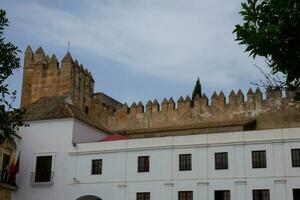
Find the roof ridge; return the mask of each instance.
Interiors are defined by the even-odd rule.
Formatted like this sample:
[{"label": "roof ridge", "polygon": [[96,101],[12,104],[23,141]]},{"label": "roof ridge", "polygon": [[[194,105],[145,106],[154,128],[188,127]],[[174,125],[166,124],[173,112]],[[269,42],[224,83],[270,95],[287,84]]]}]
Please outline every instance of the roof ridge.
[{"label": "roof ridge", "polygon": [[[62,110],[66,104],[64,100],[63,102],[58,103],[55,107],[55,108],[51,110],[46,114],[50,114],[51,117],[53,112],[54,113],[55,113]],[[68,110],[72,116],[73,117],[74,117],[74,113],[69,110],[71,109],[68,109]]]},{"label": "roof ridge", "polygon": [[71,115],[71,116],[75,118],[75,114],[71,108],[69,107],[72,105],[64,101],[64,103],[69,111]]}]

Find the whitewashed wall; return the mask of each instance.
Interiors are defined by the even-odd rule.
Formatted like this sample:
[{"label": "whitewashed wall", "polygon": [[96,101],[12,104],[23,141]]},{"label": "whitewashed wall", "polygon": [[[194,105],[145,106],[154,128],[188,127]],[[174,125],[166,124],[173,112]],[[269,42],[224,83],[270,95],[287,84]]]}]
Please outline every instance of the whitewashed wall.
[{"label": "whitewashed wall", "polygon": [[[17,192],[13,193],[13,199],[24,200],[41,200],[54,199],[58,200],[63,199],[69,199],[68,194],[71,194],[72,188],[70,184],[75,172],[75,159],[69,156],[69,152],[73,149],[72,141],[75,133],[77,136],[77,143],[81,138],[86,139],[85,137],[80,136],[80,134],[88,134],[92,139],[96,139],[96,137],[102,138],[104,137],[102,133],[96,132],[94,128],[73,119],[62,119],[58,120],[49,120],[29,122],[30,127],[25,127],[20,130],[20,136],[22,137],[20,145],[21,152],[20,167],[20,172],[17,176],[17,184],[19,188]],[[52,165],[54,173],[54,185],[42,186],[40,185],[32,186],[30,181],[31,173],[35,171],[36,157],[39,155],[53,155],[54,157]],[[97,134],[95,138],[93,134]]]},{"label": "whitewashed wall", "polygon": [[[300,148],[300,128],[261,131],[239,132],[156,138],[140,139],[121,141],[86,143],[78,144],[75,148],[71,145],[74,121],[69,120],[57,122],[35,123],[29,128],[22,130],[22,138],[23,149],[21,167],[22,172],[19,177],[20,188],[14,195],[14,200],[50,200],[57,199],[62,200],[67,199],[74,200],[83,195],[95,195],[105,200],[135,200],[137,192],[151,192],[151,200],[177,200],[178,191],[194,191],[194,200],[214,200],[214,190],[231,190],[231,200],[252,200],[252,189],[270,189],[271,200],[292,200],[292,188],[300,188],[300,168],[291,168],[291,148]],[[40,152],[56,152],[54,171],[55,170],[54,185],[43,187],[34,187],[30,185],[28,173],[34,169],[34,155]],[[251,154],[252,150],[267,150],[267,169],[252,169]],[[228,152],[229,164],[229,170],[214,170],[214,152]],[[192,171],[178,171],[178,156],[184,153],[192,153]],[[137,173],[137,156],[150,155],[150,173]],[[91,175],[91,159],[103,159],[103,166],[102,175]]]},{"label": "whitewashed wall", "polygon": [[100,130],[93,127],[81,121],[74,119],[73,128],[73,142],[75,143],[94,142],[100,141],[102,139],[107,135],[104,131],[100,131]]}]

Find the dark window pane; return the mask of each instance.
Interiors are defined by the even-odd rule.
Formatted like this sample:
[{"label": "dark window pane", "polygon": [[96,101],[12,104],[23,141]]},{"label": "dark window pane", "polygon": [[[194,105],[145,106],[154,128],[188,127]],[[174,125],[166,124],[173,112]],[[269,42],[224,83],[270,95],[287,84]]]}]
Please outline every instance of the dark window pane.
[{"label": "dark window pane", "polygon": [[270,197],[269,190],[253,190],[253,200],[270,200]]},{"label": "dark window pane", "polygon": [[92,164],[91,173],[93,175],[101,175],[102,173],[102,159],[94,159],[96,160],[92,160]]},{"label": "dark window pane", "polygon": [[214,192],[215,194],[215,200],[230,200],[230,190],[218,190]]},{"label": "dark window pane", "polygon": [[139,192],[141,193],[137,193],[136,198],[138,200],[150,200],[150,192]]},{"label": "dark window pane", "polygon": [[228,169],[228,153],[226,152],[223,152],[219,153],[215,153],[215,169],[219,170],[220,169]]},{"label": "dark window pane", "polygon": [[190,154],[180,154],[179,157],[179,170],[182,171],[192,170],[192,155]]},{"label": "dark window pane", "polygon": [[178,194],[178,200],[193,200],[193,191],[179,191]]},{"label": "dark window pane", "polygon": [[264,150],[260,151],[252,151],[252,167],[255,168],[265,168],[267,167],[266,158],[266,151]]},{"label": "dark window pane", "polygon": [[139,156],[138,159],[138,172],[149,172],[149,156]]},{"label": "dark window pane", "polygon": [[300,189],[293,189],[293,200],[299,200],[300,198]]},{"label": "dark window pane", "polygon": [[292,167],[300,167],[300,149],[293,149],[291,150],[292,158]]},{"label": "dark window pane", "polygon": [[35,178],[35,182],[50,182],[51,180],[51,174],[52,160],[52,156],[38,156],[36,159],[36,167]]}]

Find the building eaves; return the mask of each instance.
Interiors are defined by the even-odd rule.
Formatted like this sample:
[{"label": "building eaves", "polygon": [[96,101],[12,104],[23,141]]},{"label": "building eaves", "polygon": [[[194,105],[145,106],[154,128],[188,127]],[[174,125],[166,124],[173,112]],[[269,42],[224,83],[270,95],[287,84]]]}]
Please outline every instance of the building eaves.
[{"label": "building eaves", "polygon": [[106,132],[107,133],[111,133],[107,129],[100,125],[87,114],[83,112],[75,106],[68,103],[68,97],[66,96],[57,96],[53,97],[44,97],[32,104],[27,108],[26,113],[24,119],[24,121],[37,121],[42,120],[57,119],[74,118],[83,122],[93,127]]}]

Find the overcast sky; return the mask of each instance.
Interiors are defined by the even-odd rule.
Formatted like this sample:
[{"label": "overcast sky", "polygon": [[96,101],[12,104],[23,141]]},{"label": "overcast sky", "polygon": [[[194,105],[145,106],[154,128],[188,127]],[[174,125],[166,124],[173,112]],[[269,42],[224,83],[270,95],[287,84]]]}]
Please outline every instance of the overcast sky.
[{"label": "overcast sky", "polygon": [[[56,54],[60,61],[67,50],[68,41],[70,41],[70,50],[72,57],[76,59],[91,71],[95,80],[95,90],[103,92],[122,102],[144,101],[156,98],[160,101],[165,97],[173,96],[176,100],[179,96],[191,95],[197,76],[201,80],[203,91],[210,96],[214,90],[218,91],[223,90],[228,96],[230,89],[247,91],[249,87],[255,88],[249,83],[252,81],[257,82],[262,77],[253,64],[264,65],[261,60],[254,60],[243,52],[245,47],[238,45],[232,32],[235,24],[242,22],[239,13],[241,0],[102,0],[76,1],[46,0],[42,1],[26,0],[1,0],[0,7],[6,9],[10,22],[10,26],[5,33],[7,41],[14,42],[23,52],[28,44],[35,50],[41,45],[48,55]],[[9,84],[20,92],[22,80],[22,70],[19,70],[13,78],[9,80]]]}]

